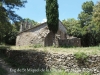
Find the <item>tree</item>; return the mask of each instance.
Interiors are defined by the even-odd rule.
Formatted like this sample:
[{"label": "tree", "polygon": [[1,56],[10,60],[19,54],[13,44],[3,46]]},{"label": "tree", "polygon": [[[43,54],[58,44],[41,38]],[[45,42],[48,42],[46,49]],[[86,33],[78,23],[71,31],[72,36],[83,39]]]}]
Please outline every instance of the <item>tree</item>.
[{"label": "tree", "polygon": [[94,5],[93,1],[87,1],[83,3],[82,8],[84,12],[90,14],[91,15],[93,11],[93,7]]},{"label": "tree", "polygon": [[21,30],[19,31],[22,32],[23,31],[31,28],[38,25],[39,23],[35,21],[28,18],[26,18],[24,19],[19,22],[19,26],[16,28]]},{"label": "tree", "polygon": [[39,25],[39,23],[35,21],[28,18],[23,19],[28,22],[30,24],[32,24],[32,28],[33,27],[37,25]]},{"label": "tree", "polygon": [[1,43],[5,43],[5,41],[9,39],[8,36],[10,36],[10,33],[14,34],[13,33],[13,27],[11,23],[11,21],[17,24],[17,21],[21,20],[22,18],[16,14],[14,10],[12,9],[19,9],[20,7],[24,7],[24,6],[27,1],[25,0],[0,0],[0,45]]},{"label": "tree", "polygon": [[49,30],[55,34],[56,32],[57,34],[58,28],[59,16],[58,9],[58,5],[57,0],[46,0],[46,11],[47,23]]},{"label": "tree", "polygon": [[13,12],[13,9],[19,9],[20,7],[24,7],[25,5],[24,4],[28,1],[24,0],[0,0],[0,22],[3,23],[6,21],[7,22],[11,20],[14,22],[19,21],[17,20],[21,20],[21,17],[16,14],[14,10]]},{"label": "tree", "polygon": [[6,34],[3,38],[4,42],[3,43],[11,45],[15,45],[16,41],[16,37],[18,33],[18,31],[15,24],[12,24],[9,31],[4,34]]},{"label": "tree", "polygon": [[0,23],[0,45],[2,42],[3,44],[5,40],[4,39],[4,38],[8,32],[12,29],[11,26],[12,25],[8,22],[7,22],[4,24]]},{"label": "tree", "polygon": [[62,20],[62,22],[65,26],[67,30],[67,32],[69,35],[78,37],[82,34],[80,33],[81,31],[81,27],[79,21],[74,19],[75,18],[70,18],[66,20]]},{"label": "tree", "polygon": [[92,16],[93,8],[94,4],[93,1],[87,1],[83,3],[82,7],[83,11],[78,15],[79,21],[81,25],[82,31],[81,35],[82,43],[83,46],[88,46],[95,45],[93,44],[94,40],[93,37],[90,31],[91,31],[91,28],[90,27],[92,23],[91,24],[92,20]]},{"label": "tree", "polygon": [[92,16],[93,8],[94,4],[93,1],[87,1],[83,3],[82,7],[83,11],[78,15],[79,21],[80,19],[81,27],[83,27],[89,25],[91,20],[92,20]]},{"label": "tree", "polygon": [[94,6],[93,10],[93,14],[92,21],[91,30],[92,28],[91,32],[94,33],[94,37],[96,41],[97,45],[98,44],[100,43],[100,1]]},{"label": "tree", "polygon": [[58,23],[59,25],[59,19],[58,6],[57,0],[46,0],[46,10],[47,24],[50,31],[50,34],[49,32],[45,40],[45,46],[49,46],[56,45],[57,47],[57,44],[55,40],[56,40],[55,35],[56,34],[58,30],[58,25],[59,27]]}]

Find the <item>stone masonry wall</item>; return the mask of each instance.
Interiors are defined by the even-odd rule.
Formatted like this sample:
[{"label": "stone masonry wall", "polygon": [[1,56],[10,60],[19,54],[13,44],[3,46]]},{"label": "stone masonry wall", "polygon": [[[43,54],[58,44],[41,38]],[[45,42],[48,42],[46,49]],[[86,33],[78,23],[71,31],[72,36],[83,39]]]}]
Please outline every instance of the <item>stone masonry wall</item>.
[{"label": "stone masonry wall", "polygon": [[39,44],[43,45],[44,43],[44,39],[49,32],[49,30],[47,28],[46,24],[44,24],[38,27],[35,27],[35,28],[21,33],[17,36],[16,43],[17,46],[30,45],[34,44],[33,45],[35,44]]},{"label": "stone masonry wall", "polygon": [[64,39],[59,39],[58,42],[59,42],[59,46],[70,46],[81,47],[81,39],[79,38],[74,38],[70,39],[66,39],[62,40]]},{"label": "stone masonry wall", "polygon": [[21,65],[25,64],[26,65],[32,68],[38,68],[42,69],[40,68],[49,69],[53,68],[58,69],[62,69],[66,71],[67,72],[76,72],[80,73],[78,72],[85,72],[83,71],[88,72],[98,75],[100,75],[100,56],[96,55],[92,56],[88,56],[87,59],[87,61],[79,63],[79,62],[75,57],[75,56],[71,54],[67,55],[63,54],[51,53],[43,52],[39,52],[32,50],[34,51],[16,51],[18,50],[14,51],[11,50],[7,51],[6,55],[7,53],[7,55],[10,59],[15,61]]}]

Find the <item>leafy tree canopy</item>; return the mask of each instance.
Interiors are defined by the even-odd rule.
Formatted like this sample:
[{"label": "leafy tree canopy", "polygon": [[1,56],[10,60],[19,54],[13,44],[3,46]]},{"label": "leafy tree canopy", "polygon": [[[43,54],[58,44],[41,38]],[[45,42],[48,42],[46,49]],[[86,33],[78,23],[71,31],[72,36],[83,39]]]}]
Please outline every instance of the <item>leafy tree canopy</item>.
[{"label": "leafy tree canopy", "polygon": [[87,1],[83,3],[82,7],[83,11],[78,15],[79,21],[80,19],[81,27],[83,27],[89,25],[91,20],[92,20],[92,16],[93,8],[94,4],[93,1]]},{"label": "leafy tree canopy", "polygon": [[0,0],[0,22],[4,23],[6,21],[7,22],[11,20],[14,22],[19,21],[17,20],[21,20],[21,17],[17,15],[13,9],[19,9],[20,7],[24,7],[25,5],[24,4],[28,1],[24,0]]},{"label": "leafy tree canopy", "polygon": [[95,39],[97,43],[100,43],[100,0],[94,7],[93,11],[92,22],[91,29],[92,31],[90,32],[94,33],[94,35],[96,39]]},{"label": "leafy tree canopy", "polygon": [[93,7],[94,5],[93,1],[87,1],[83,3],[82,8],[85,13],[92,14],[91,12],[93,11]]},{"label": "leafy tree canopy", "polygon": [[66,20],[62,20],[62,22],[65,26],[67,30],[67,33],[70,35],[79,37],[81,33],[81,29],[79,21],[73,18],[70,18]]}]

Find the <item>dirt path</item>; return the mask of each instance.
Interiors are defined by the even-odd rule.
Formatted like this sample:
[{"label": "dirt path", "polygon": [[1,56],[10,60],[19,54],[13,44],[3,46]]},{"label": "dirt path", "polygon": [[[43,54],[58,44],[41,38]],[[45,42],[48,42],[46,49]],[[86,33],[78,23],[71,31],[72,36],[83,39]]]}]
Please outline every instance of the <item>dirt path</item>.
[{"label": "dirt path", "polygon": [[22,74],[15,72],[11,72],[12,67],[9,66],[4,60],[0,58],[0,66],[8,72],[8,75],[24,75],[26,74]]}]

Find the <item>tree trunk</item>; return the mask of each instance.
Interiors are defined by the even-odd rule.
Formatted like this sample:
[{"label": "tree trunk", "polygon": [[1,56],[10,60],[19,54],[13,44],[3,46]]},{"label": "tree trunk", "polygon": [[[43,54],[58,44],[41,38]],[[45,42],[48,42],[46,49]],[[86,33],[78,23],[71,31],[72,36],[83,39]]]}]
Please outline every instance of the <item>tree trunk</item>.
[{"label": "tree trunk", "polygon": [[55,35],[54,33],[50,31],[46,37],[44,42],[44,46],[56,46],[56,42],[54,41],[56,41],[55,38],[56,40]]}]

